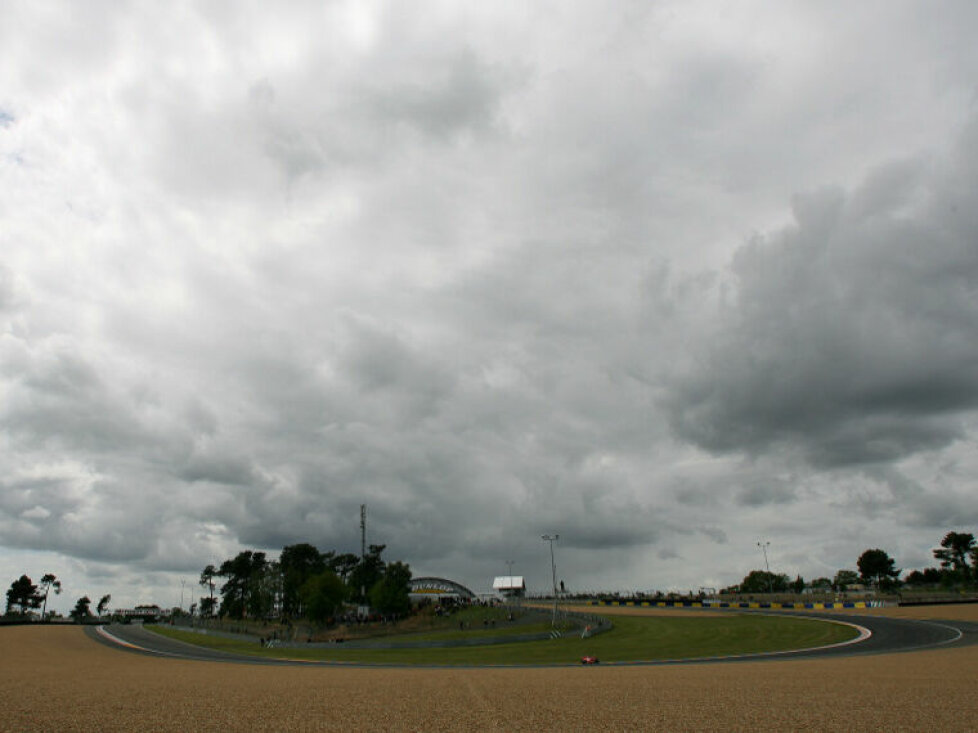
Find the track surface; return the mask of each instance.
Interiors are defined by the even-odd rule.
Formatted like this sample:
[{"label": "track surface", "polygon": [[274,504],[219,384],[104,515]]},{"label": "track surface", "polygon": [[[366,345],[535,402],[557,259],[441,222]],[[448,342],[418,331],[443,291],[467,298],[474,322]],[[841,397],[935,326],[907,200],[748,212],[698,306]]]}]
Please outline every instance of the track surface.
[{"label": "track surface", "polygon": [[[857,642],[814,649],[758,654],[676,660],[635,661],[614,663],[605,666],[652,666],[742,662],[764,660],[796,660],[881,654],[978,644],[978,623],[963,621],[928,621],[878,616],[835,614],[809,614],[798,612],[779,612],[786,615],[838,621],[864,628],[870,632],[869,637]],[[196,661],[225,662],[271,666],[395,667],[399,665],[377,665],[343,662],[278,659],[232,654],[180,642],[148,631],[137,625],[116,625],[108,627],[91,627],[85,630],[91,637],[107,645],[139,654]],[[534,667],[567,665],[526,665]]]}]

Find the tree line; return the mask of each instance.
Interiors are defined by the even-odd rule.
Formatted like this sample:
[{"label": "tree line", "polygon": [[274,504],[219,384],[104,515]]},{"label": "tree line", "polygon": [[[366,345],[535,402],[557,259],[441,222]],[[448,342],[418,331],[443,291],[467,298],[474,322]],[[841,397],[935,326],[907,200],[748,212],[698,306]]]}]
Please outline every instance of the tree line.
[{"label": "tree line", "polygon": [[978,543],[973,533],[948,532],[941,541],[940,548],[934,550],[933,554],[941,567],[928,568],[922,571],[915,570],[908,574],[904,581],[908,585],[940,585],[951,587],[959,585],[970,586],[978,584]]},{"label": "tree line", "polygon": [[199,603],[201,616],[218,615],[234,619],[255,618],[276,618],[287,621],[305,618],[317,624],[337,615],[347,602],[366,605],[384,615],[406,615],[410,609],[409,595],[410,567],[404,562],[385,562],[381,556],[387,545],[371,545],[363,558],[351,553],[322,552],[308,542],[285,546],[277,560],[269,560],[264,552],[246,550],[216,566],[208,564],[201,573],[199,583],[208,593]]},{"label": "tree line", "polygon": [[[40,583],[36,584],[26,574],[13,581],[6,593],[6,607],[5,616],[9,618],[29,618],[39,608],[41,621],[49,617],[47,609],[48,597],[52,590],[58,596],[62,591],[62,583],[54,574],[48,573],[42,576]],[[91,607],[92,600],[86,595],[79,598],[69,615],[75,622],[80,622],[92,616]],[[97,603],[96,614],[101,617],[105,612],[111,599],[111,594],[106,594]]]},{"label": "tree line", "polygon": [[946,588],[978,586],[978,543],[972,533],[947,532],[941,541],[939,548],[932,551],[940,566],[910,572],[901,580],[901,571],[887,552],[878,548],[866,549],[857,560],[858,572],[850,569],[840,569],[832,579],[823,576],[807,583],[800,575],[793,580],[786,574],[753,569],[739,584],[721,590],[730,593],[800,593],[805,589],[827,592],[844,592],[856,585],[869,586],[881,591],[893,591],[900,587],[942,586]]}]

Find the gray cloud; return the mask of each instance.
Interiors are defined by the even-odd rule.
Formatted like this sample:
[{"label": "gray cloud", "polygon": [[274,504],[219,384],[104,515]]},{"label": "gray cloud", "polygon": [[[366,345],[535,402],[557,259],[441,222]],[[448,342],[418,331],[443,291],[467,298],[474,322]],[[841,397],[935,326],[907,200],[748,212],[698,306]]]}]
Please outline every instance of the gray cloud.
[{"label": "gray cloud", "polygon": [[19,383],[8,395],[0,419],[14,437],[30,445],[47,445],[53,448],[64,447],[98,450],[109,447],[116,448],[132,445],[141,429],[125,405],[120,405],[92,367],[72,352],[56,352],[39,354],[20,377]]},{"label": "gray cloud", "polygon": [[726,544],[728,540],[726,532],[719,528],[706,526],[698,528],[699,532],[708,538],[713,542],[717,544]]},{"label": "gray cloud", "polygon": [[6,267],[0,266],[0,311],[6,310],[12,307],[15,300],[15,285],[12,272]]},{"label": "gray cloud", "polygon": [[472,49],[462,49],[445,58],[440,57],[433,60],[432,66],[413,81],[409,78],[397,79],[388,87],[375,89],[367,95],[366,105],[377,118],[388,125],[407,124],[437,138],[449,138],[468,131],[477,133],[489,130],[493,125],[498,99],[497,83],[493,80],[491,72]]},{"label": "gray cloud", "polygon": [[792,503],[796,497],[791,487],[775,483],[767,484],[761,482],[745,487],[737,495],[737,501],[741,504],[748,506],[758,506],[770,504],[783,504]]},{"label": "gray cloud", "polygon": [[549,552],[539,535],[559,532],[558,567],[571,588],[726,586],[762,562],[755,542],[769,539],[779,570],[808,576],[852,563],[864,546],[885,546],[919,559],[943,529],[975,522],[966,496],[976,474],[976,304],[974,84],[978,55],[968,35],[971,5],[952,4],[939,14],[895,4],[882,25],[873,13],[781,6],[717,17],[712,7],[388,8],[335,4],[234,12],[215,4],[164,17],[126,5],[94,6],[90,20],[18,6],[0,29],[0,414],[0,573],[21,574],[20,562],[49,563],[112,588],[120,603],[167,595],[176,581],[247,546],[272,552],[293,541],[353,552],[359,545],[359,505],[368,504],[368,536],[421,572],[455,577],[480,589],[511,560],[536,589],[549,584]]}]

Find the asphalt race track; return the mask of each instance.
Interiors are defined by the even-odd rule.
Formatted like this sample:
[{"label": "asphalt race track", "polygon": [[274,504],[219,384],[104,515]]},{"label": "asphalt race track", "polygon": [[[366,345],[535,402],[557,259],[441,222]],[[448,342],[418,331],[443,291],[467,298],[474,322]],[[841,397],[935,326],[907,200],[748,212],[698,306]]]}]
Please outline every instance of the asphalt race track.
[{"label": "asphalt race track", "polygon": [[[767,660],[792,660],[882,654],[978,644],[978,624],[965,621],[928,621],[872,615],[815,614],[780,612],[786,615],[838,621],[856,626],[869,632],[862,640],[833,646],[814,649],[746,655],[675,660],[638,661],[610,663],[604,666],[651,666],[726,663]],[[187,660],[236,663],[272,666],[296,666],[389,667],[397,665],[373,665],[344,662],[274,659],[225,653],[188,644],[147,631],[138,624],[86,627],[86,633],[92,638],[108,646],[138,654]]]}]

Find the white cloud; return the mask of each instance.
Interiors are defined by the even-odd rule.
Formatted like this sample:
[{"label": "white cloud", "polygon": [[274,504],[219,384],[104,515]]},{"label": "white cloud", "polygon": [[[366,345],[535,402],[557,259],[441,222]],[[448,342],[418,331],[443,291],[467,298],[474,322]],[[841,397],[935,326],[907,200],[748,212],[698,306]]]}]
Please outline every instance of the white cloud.
[{"label": "white cloud", "polygon": [[35,506],[21,513],[21,517],[25,519],[47,519],[52,513],[40,505],[35,505]]}]

